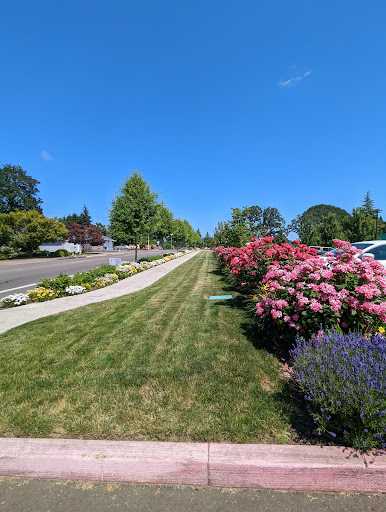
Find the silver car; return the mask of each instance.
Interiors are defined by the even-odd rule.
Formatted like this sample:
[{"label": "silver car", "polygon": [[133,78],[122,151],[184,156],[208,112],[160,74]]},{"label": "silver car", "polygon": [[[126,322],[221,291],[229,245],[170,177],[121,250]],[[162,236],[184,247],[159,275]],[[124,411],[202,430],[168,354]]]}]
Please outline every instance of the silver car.
[{"label": "silver car", "polygon": [[[365,241],[353,243],[351,245],[363,251],[362,253],[355,256],[359,259],[364,257],[368,257],[373,258],[380,263],[386,268],[386,240],[374,240],[372,241]],[[332,254],[336,255],[338,249],[333,249]]]}]

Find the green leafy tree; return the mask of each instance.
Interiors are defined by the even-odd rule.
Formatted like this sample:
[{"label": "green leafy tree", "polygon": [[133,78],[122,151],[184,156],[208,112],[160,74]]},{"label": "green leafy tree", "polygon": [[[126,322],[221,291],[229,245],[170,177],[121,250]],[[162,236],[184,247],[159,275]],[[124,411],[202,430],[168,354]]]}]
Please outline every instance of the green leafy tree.
[{"label": "green leafy tree", "polygon": [[96,223],[95,226],[99,228],[104,236],[109,236],[110,238],[111,232],[111,228],[109,225],[105,225],[101,223]]},{"label": "green leafy tree", "polygon": [[206,232],[205,237],[204,235],[203,242],[205,247],[211,247],[213,243],[212,238],[211,236],[210,238],[209,232]]},{"label": "green leafy tree", "polygon": [[0,170],[0,213],[6,214],[18,210],[23,211],[36,210],[41,212],[40,204],[43,202],[37,195],[39,192],[37,186],[40,182],[27,175],[25,171],[20,166],[4,165]]},{"label": "green leafy tree", "polygon": [[274,242],[278,244],[287,243],[289,242],[285,232],[281,229],[280,228],[275,237]]},{"label": "green leafy tree", "polygon": [[231,234],[227,242],[231,246],[237,247],[241,247],[245,245],[249,240],[248,228],[247,217],[247,213],[246,209],[232,208],[232,218],[228,223]]},{"label": "green leafy tree", "polygon": [[256,236],[260,236],[262,229],[262,221],[263,211],[261,207],[257,206],[252,206],[250,207],[246,207],[244,210],[246,214],[246,220],[248,228],[248,237],[251,238]]},{"label": "green leafy tree", "polygon": [[184,246],[189,241],[191,233],[193,230],[190,225],[186,220],[182,220],[178,218],[174,219],[172,224],[173,242],[178,246]]},{"label": "green leafy tree", "polygon": [[225,245],[226,241],[225,228],[225,223],[220,221],[219,221],[213,232],[213,245],[216,246],[220,246]]},{"label": "green leafy tree", "polygon": [[154,237],[160,242],[163,247],[165,241],[170,235],[173,231],[173,213],[162,203],[157,203],[156,210],[156,214],[152,220],[152,224],[151,231]]},{"label": "green leafy tree", "polygon": [[301,242],[307,245],[327,245],[323,242],[323,238],[328,231],[328,227],[323,225],[328,219],[330,214],[335,214],[334,223],[336,220],[339,224],[339,230],[338,230],[343,238],[347,238],[346,232],[351,221],[351,215],[343,209],[330,205],[321,204],[313,206],[292,220],[288,227],[288,231],[295,232],[299,237]]},{"label": "green leafy tree", "polygon": [[36,210],[18,211],[7,214],[0,215],[0,223],[4,224],[10,228],[12,232],[10,245],[17,251],[27,252],[32,256],[40,244],[47,242],[54,242],[60,239],[65,239],[68,235],[68,231],[62,223],[58,222],[56,218],[48,218]]},{"label": "green leafy tree", "polygon": [[318,242],[317,237],[318,235],[315,230],[315,226],[310,222],[307,222],[307,221],[302,223],[299,229],[298,233],[301,243],[309,246],[312,245],[320,245]]},{"label": "green leafy tree", "polygon": [[193,237],[191,244],[191,245],[195,247],[200,247],[203,245],[203,241],[200,230],[198,229],[194,232]]},{"label": "green leafy tree", "polygon": [[118,242],[126,244],[134,241],[136,247],[135,252],[135,261],[137,261],[137,245],[140,235],[149,231],[157,211],[157,195],[150,187],[141,173],[133,171],[130,176],[124,182],[112,202],[109,216],[111,225],[112,235]]},{"label": "green leafy tree", "polygon": [[13,231],[12,230],[9,225],[5,221],[5,215],[7,214],[0,214],[0,251],[2,246],[6,247],[10,245],[12,238]]},{"label": "green leafy tree", "polygon": [[280,233],[284,234],[286,231],[286,224],[284,219],[281,215],[278,209],[273,207],[264,208],[262,216],[262,228],[265,232],[265,235],[277,237]]},{"label": "green leafy tree", "polygon": [[339,221],[335,213],[329,213],[317,227],[316,230],[316,238],[321,242],[316,245],[330,246],[329,247],[333,246],[333,239],[345,239],[345,234]]}]

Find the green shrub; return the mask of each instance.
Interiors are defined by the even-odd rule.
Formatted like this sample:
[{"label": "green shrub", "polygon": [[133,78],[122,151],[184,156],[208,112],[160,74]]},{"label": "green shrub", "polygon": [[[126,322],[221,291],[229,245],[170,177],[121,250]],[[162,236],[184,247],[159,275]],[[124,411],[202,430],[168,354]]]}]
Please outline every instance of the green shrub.
[{"label": "green shrub", "polygon": [[1,249],[0,250],[0,259],[4,259],[8,257],[13,253],[12,249],[8,248],[9,247],[5,247]]},{"label": "green shrub", "polygon": [[75,274],[72,279],[72,285],[83,285],[87,283],[91,284],[96,278],[101,277],[108,273],[115,273],[116,267],[113,265],[101,265],[101,266],[86,272],[80,273]]},{"label": "green shrub", "polygon": [[[166,253],[163,257],[162,255],[154,256],[144,257],[138,260],[138,263],[145,262],[149,262],[161,259],[165,256],[166,256]],[[171,254],[170,252],[169,254]]]},{"label": "green shrub", "polygon": [[65,288],[72,284],[72,279],[70,276],[61,273],[56,278],[52,279],[48,278],[40,281],[42,282],[38,283],[38,287],[40,287],[53,290],[61,295],[65,295]]},{"label": "green shrub", "polygon": [[50,254],[49,253],[48,251],[43,251],[37,250],[36,252],[35,250],[34,257],[46,257]]}]

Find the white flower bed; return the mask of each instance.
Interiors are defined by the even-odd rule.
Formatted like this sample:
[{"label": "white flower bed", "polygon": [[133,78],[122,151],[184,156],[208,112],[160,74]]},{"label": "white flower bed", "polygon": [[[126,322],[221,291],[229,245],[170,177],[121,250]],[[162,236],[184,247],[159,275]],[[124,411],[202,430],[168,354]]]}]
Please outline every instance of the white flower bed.
[{"label": "white flower bed", "polygon": [[132,265],[126,263],[122,263],[122,264],[116,267],[116,271],[123,272],[129,275],[130,276],[134,274]]},{"label": "white flower bed", "polygon": [[12,294],[5,297],[0,300],[1,304],[2,303],[3,307],[12,307],[19,306],[25,304],[26,304],[30,297],[26,294],[20,293],[16,293],[18,294]]},{"label": "white flower bed", "polygon": [[79,285],[73,285],[65,288],[65,290],[66,294],[71,295],[75,295],[84,293],[87,289],[86,287]]}]

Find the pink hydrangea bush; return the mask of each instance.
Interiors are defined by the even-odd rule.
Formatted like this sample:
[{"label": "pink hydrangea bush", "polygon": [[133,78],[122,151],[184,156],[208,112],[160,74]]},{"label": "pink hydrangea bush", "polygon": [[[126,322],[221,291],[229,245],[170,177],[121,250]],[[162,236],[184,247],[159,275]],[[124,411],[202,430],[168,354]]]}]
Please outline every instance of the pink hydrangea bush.
[{"label": "pink hydrangea bush", "polygon": [[363,252],[348,243],[337,239],[333,241],[338,247],[337,256],[331,254],[325,259],[314,257],[284,265],[279,261],[275,261],[268,267],[268,271],[262,279],[258,301],[256,305],[256,313],[261,319],[306,335],[316,332],[321,323],[346,333],[354,330],[375,331],[386,322],[386,271],[382,265],[370,258],[359,259],[357,255]]},{"label": "pink hydrangea bush", "polygon": [[272,264],[287,265],[292,266],[309,258],[315,257],[318,252],[295,240],[293,245],[288,243],[278,244],[273,243],[274,238],[268,236],[261,239],[252,238],[251,243],[244,247],[238,248],[230,247],[218,247],[214,249],[218,259],[224,266],[228,268],[231,275],[235,278],[238,288],[245,293],[252,293],[260,283],[267,271],[268,267]]}]

